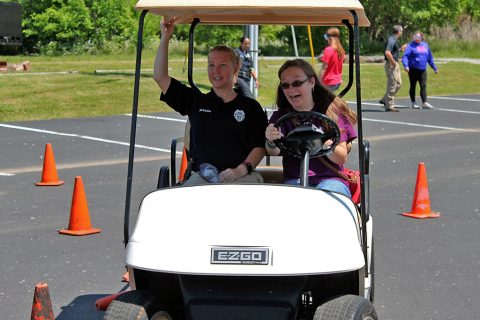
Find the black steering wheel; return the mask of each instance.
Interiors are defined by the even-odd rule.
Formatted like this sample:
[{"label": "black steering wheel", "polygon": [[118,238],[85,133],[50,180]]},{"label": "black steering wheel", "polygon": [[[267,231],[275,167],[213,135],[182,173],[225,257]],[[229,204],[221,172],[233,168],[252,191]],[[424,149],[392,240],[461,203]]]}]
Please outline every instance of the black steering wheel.
[{"label": "black steering wheel", "polygon": [[[290,131],[286,136],[273,141],[280,150],[284,153],[292,157],[301,158],[308,150],[310,158],[319,157],[326,155],[333,151],[338,144],[340,139],[340,131],[337,124],[333,120],[318,112],[311,111],[305,112],[292,112],[285,115],[280,118],[275,122],[274,126],[280,130],[289,123],[293,123],[294,129]],[[332,140],[333,144],[325,145],[326,140]]]}]

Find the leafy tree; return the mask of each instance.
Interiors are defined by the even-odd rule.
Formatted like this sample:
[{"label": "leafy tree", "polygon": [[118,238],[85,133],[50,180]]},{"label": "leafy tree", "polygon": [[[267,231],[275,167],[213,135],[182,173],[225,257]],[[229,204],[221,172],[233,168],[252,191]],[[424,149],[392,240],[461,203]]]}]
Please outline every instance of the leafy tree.
[{"label": "leafy tree", "polygon": [[89,12],[83,0],[69,0],[65,4],[63,0],[52,0],[52,6],[46,8],[46,10],[40,13],[32,13],[30,17],[32,24],[24,30],[26,37],[33,36],[38,39],[39,45],[51,45],[53,50],[67,50],[73,47],[73,45],[79,42],[83,42],[87,40],[91,30],[93,30],[93,25],[90,18]]},{"label": "leafy tree", "polygon": [[91,19],[94,31],[91,35],[95,42],[100,45],[104,42],[116,37],[118,41],[128,41],[132,39],[136,28],[136,23],[130,9],[131,1],[129,0],[100,0],[96,1],[91,1],[90,10]]},{"label": "leafy tree", "polygon": [[366,0],[361,2],[363,3],[366,13],[370,20],[371,25],[368,29],[368,39],[384,41],[391,32],[391,27],[395,24],[400,24],[406,28],[407,34],[413,32],[418,29],[428,33],[432,26],[442,27],[448,25],[456,25],[458,17],[466,14],[473,17],[480,18],[480,6],[477,0],[427,0],[423,1],[413,0],[405,0],[398,2],[387,0]]},{"label": "leafy tree", "polygon": [[40,13],[45,11],[48,8],[52,6],[52,0],[41,0],[37,1],[31,0],[20,0],[20,4],[22,5],[22,27],[24,31],[23,48],[28,52],[33,52],[35,46],[39,40],[36,32],[29,31],[33,25],[32,15],[36,13]]}]

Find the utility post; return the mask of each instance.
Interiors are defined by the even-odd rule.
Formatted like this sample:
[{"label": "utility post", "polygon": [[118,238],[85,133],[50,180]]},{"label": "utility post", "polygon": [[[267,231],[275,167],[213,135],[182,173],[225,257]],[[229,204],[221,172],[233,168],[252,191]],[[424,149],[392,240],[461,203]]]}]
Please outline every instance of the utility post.
[{"label": "utility post", "polygon": [[[249,38],[251,42],[250,51],[252,57],[253,67],[255,70],[258,78],[260,81],[260,74],[258,66],[258,55],[259,51],[258,46],[258,29],[259,31],[258,25],[248,25],[244,27],[244,35]],[[255,81],[250,81],[250,89],[254,98],[258,98],[258,90],[255,86]]]}]

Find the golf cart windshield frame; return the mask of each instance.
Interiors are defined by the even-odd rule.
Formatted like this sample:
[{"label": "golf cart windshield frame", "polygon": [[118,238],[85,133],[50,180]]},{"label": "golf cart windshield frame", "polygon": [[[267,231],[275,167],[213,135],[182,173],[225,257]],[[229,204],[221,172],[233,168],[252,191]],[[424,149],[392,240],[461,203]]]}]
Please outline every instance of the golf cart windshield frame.
[{"label": "golf cart windshield frame", "polygon": [[[342,18],[341,23],[345,25],[349,31],[349,78],[347,86],[338,96],[342,96],[350,90],[353,80],[353,71],[355,68],[355,78],[358,124],[357,123],[358,135],[359,167],[361,183],[361,200],[362,234],[363,250],[367,265],[367,245],[366,225],[369,214],[366,202],[365,181],[365,153],[363,135],[361,99],[360,69],[359,50],[359,19],[356,10],[348,10],[351,18]],[[125,247],[128,243],[129,239],[130,212],[132,187],[134,157],[136,134],[141,64],[141,56],[143,44],[143,29],[145,16],[150,11],[144,8],[139,19],[138,39],[137,44],[133,102],[132,109],[130,143],[127,182],[125,207],[124,226],[124,239]],[[188,62],[188,80],[191,86],[198,89],[194,83],[192,78],[193,64],[193,38],[195,26],[202,21],[199,17],[187,20],[191,25],[189,39]],[[362,18],[362,25],[368,27],[369,23],[361,9]],[[247,19],[236,18],[243,24],[254,22]],[[258,19],[256,23],[268,21],[268,19],[263,19],[257,14]],[[152,2],[152,0],[142,0],[137,5],[137,9],[142,2]],[[313,25],[328,25],[324,23],[319,23],[317,19]],[[311,20],[306,19],[301,25],[307,24]],[[340,25],[338,20],[329,25]],[[173,17],[176,12],[171,12]],[[289,24],[289,20],[283,24]],[[282,22],[278,20],[275,24]],[[152,12],[157,14],[160,12]]]}]

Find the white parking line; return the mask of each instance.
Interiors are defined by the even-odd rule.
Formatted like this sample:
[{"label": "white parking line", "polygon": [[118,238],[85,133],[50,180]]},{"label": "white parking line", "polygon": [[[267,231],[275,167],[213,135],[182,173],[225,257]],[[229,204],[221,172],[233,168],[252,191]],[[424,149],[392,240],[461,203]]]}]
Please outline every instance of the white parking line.
[{"label": "white parking line", "polygon": [[[74,134],[34,128],[5,124],[0,123],[0,127],[8,128],[27,131],[62,136],[81,138],[82,139],[107,143],[120,145],[129,146],[129,143],[83,135]],[[386,123],[402,125],[437,129],[450,131],[465,132],[480,132],[480,129],[466,129],[450,127],[429,125],[397,121],[363,118],[363,120],[373,122]],[[15,169],[7,170],[11,172],[0,172],[0,176],[13,176],[17,173],[31,172],[41,170],[40,166],[39,167],[23,168],[17,171]],[[183,119],[146,115],[138,115],[139,118],[145,118],[150,119],[172,121],[185,123],[187,119]],[[136,144],[136,148],[144,149],[168,153],[170,153],[170,150],[159,148]],[[86,164],[81,164],[65,165],[65,168],[69,168],[72,166],[87,166],[107,164],[100,161],[101,162],[97,162]],[[450,109],[437,109],[437,110],[469,113],[476,114],[480,114],[480,112],[468,111],[462,111]],[[367,105],[380,105],[376,103],[361,103]],[[176,153],[180,155],[183,153],[178,151]],[[120,160],[119,163],[122,163],[126,160]],[[127,116],[131,116],[131,114],[124,114]],[[114,162],[107,162],[110,164],[114,164]],[[274,111],[271,109],[266,109],[269,111]]]},{"label": "white parking line", "polygon": [[[111,140],[82,135],[66,133],[47,130],[19,126],[4,124],[0,123],[0,127],[2,127],[14,129],[47,134],[62,136],[74,137],[83,139],[88,140],[103,142],[107,143],[120,145],[129,146],[129,143],[125,142]],[[170,153],[170,150],[166,149],[153,147],[142,145],[136,144],[135,147],[137,148],[150,150],[155,151]],[[177,154],[181,154],[181,152],[177,152]]]},{"label": "white parking line", "polygon": [[447,97],[429,96],[428,98],[438,99],[443,100],[452,100],[465,101],[476,102],[480,102],[480,99],[473,99],[465,98]]},{"label": "white parking line", "polygon": [[437,108],[434,110],[442,111],[455,112],[459,113],[476,114],[480,114],[480,112],[476,111],[461,110],[449,109],[441,108]]},{"label": "white parking line", "polygon": [[438,126],[429,125],[412,123],[398,121],[382,120],[377,119],[363,118],[363,120],[374,122],[388,123],[392,124],[396,124],[410,126],[439,129],[446,130],[454,131],[471,132],[480,132],[480,130],[476,129],[466,129],[450,127]]},{"label": "white parking line", "polygon": [[[433,110],[438,111],[445,111],[458,113],[475,114],[480,114],[480,112],[478,111],[460,110],[456,109],[440,108],[436,108]],[[380,106],[383,110],[383,105],[379,104],[380,103],[362,102],[362,105],[376,106]],[[476,100],[472,99],[471,100],[463,99],[454,99],[456,100],[475,101],[480,101],[480,100]],[[410,107],[396,105],[397,108],[406,108],[408,109]],[[355,105],[356,103],[351,101],[347,102]]]},{"label": "white parking line", "polygon": [[[105,166],[117,165],[122,164],[128,164],[128,157],[123,159],[115,159],[92,161],[80,162],[61,164],[57,164],[56,168],[59,170],[71,169],[76,168],[83,168]],[[3,168],[4,172],[0,172],[0,176],[13,176],[16,174],[30,173],[37,172],[41,172],[43,168],[42,166],[28,166],[30,167]],[[165,155],[159,156],[135,157],[135,163],[167,160],[171,159],[169,155]]]}]

